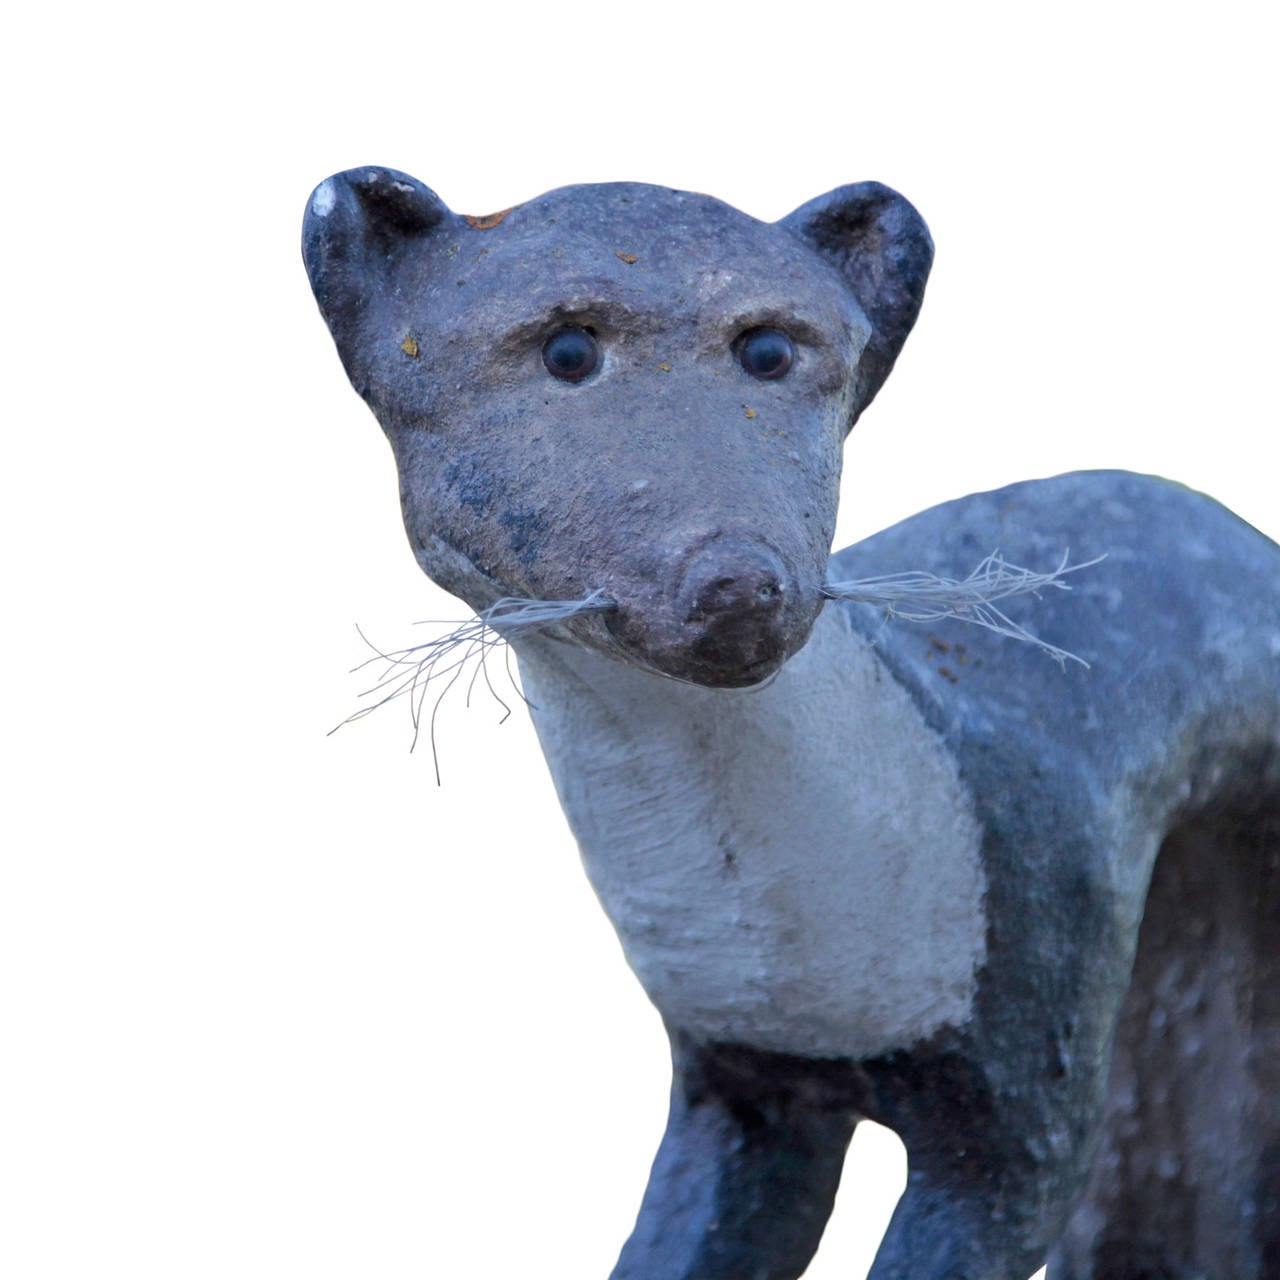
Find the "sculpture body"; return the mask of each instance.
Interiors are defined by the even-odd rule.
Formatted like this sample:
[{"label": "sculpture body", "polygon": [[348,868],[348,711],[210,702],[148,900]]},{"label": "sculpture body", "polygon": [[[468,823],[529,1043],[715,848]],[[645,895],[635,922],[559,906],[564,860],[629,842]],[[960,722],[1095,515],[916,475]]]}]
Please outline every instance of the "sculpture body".
[{"label": "sculpture body", "polygon": [[[876,1261],[873,1280],[1023,1280],[1049,1256],[1052,1280],[1202,1274],[1260,1280],[1280,1272],[1280,549],[1207,498],[1166,482],[1120,473],[1083,473],[973,496],[926,512],[829,559],[843,436],[886,377],[919,309],[932,250],[922,220],[902,198],[875,183],[840,189],[768,227],[707,198],[630,184],[565,189],[498,216],[464,220],[406,175],[374,168],[331,177],[311,198],[304,241],[308,272],[349,374],[388,432],[400,469],[406,527],[423,569],[478,610],[508,596],[567,601],[602,592],[612,605],[515,641],[538,733],[595,888],[672,1037],[675,1073],[669,1126],[615,1280],[786,1280],[800,1275],[817,1245],[856,1121],[867,1115],[897,1130],[909,1151],[910,1181]],[[995,547],[1024,565],[1107,554],[1065,592],[1028,602],[1022,618],[1091,665],[1058,672],[1033,648],[950,621],[923,630],[822,594],[823,583],[919,569],[955,576]]]}]

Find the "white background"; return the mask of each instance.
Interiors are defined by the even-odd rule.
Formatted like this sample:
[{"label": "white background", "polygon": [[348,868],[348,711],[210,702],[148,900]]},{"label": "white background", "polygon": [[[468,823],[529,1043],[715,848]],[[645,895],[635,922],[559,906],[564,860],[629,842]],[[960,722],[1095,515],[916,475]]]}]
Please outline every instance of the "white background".
[{"label": "white background", "polygon": [[[841,542],[956,494],[1080,466],[1161,472],[1213,493],[1276,537],[1276,44],[1262,4],[1033,4],[435,5],[61,6],[10,22],[5,51],[5,646],[6,836],[0,926],[1,1273],[15,1277],[605,1277],[631,1222],[666,1108],[664,1039],[585,883],[523,713],[499,728],[492,703],[447,703],[439,733],[442,789],[399,708],[325,737],[356,704],[357,621],[387,646],[416,641],[415,620],[464,615],[419,576],[400,531],[391,456],[347,383],[307,289],[296,242],[305,196],[329,172],[373,162],[413,171],[460,211],[484,214],[569,182],[632,178],[709,191],[767,220],[840,183],[875,177],[907,193],[931,223],[939,254],[920,326],[848,449]],[[810,1277],[859,1277],[902,1180],[901,1149],[871,1136]]]}]

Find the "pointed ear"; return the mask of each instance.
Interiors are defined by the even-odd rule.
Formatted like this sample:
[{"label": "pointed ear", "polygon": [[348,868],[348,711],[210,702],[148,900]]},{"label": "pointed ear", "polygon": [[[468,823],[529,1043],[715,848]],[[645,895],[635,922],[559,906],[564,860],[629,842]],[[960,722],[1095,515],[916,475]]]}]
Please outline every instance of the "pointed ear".
[{"label": "pointed ear", "polygon": [[871,324],[873,333],[862,355],[858,370],[858,399],[854,419],[869,404],[889,374],[920,309],[933,256],[933,245],[926,225],[917,210],[899,194],[877,182],[865,182],[836,189],[809,202],[781,220],[781,224],[799,235],[838,268]]},{"label": "pointed ear", "polygon": [[377,301],[391,265],[407,243],[455,217],[433,191],[403,172],[369,166],[336,174],[319,185],[309,199],[303,225],[303,258],[313,291],[351,380],[362,395],[367,392],[360,369],[359,348],[361,324]]}]

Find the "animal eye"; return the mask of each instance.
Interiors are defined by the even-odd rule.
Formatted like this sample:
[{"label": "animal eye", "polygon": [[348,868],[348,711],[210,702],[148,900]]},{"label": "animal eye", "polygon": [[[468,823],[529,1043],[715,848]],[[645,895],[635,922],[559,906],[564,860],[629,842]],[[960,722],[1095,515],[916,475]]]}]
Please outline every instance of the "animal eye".
[{"label": "animal eye", "polygon": [[767,380],[779,379],[787,373],[794,359],[794,347],[788,335],[781,330],[769,327],[759,327],[747,331],[738,338],[735,344],[738,359],[745,371],[756,379]]},{"label": "animal eye", "polygon": [[542,359],[545,367],[552,376],[564,380],[574,382],[584,379],[596,368],[599,356],[599,348],[593,335],[587,329],[579,327],[566,327],[557,331],[547,338],[542,348]]}]

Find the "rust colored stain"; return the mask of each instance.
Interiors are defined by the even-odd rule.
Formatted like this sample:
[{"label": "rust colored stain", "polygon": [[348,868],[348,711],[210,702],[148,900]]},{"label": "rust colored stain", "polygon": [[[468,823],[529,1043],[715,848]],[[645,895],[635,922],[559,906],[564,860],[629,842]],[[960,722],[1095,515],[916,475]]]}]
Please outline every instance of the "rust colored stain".
[{"label": "rust colored stain", "polygon": [[638,255],[619,251],[614,255],[628,265],[634,264],[638,259]]},{"label": "rust colored stain", "polygon": [[475,229],[486,230],[496,227],[510,214],[511,207],[498,212],[484,215],[464,215],[465,220],[469,226]]},{"label": "rust colored stain", "polygon": [[401,350],[408,356],[415,359],[419,357],[420,351],[419,345],[416,339],[409,334],[404,340],[401,346]]}]

